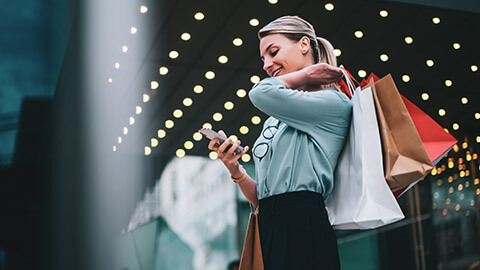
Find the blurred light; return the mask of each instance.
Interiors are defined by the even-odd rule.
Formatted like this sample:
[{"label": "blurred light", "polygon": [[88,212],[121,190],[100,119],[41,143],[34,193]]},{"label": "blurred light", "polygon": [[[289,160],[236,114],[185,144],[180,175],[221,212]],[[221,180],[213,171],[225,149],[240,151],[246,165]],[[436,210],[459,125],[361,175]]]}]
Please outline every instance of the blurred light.
[{"label": "blurred light", "polygon": [[367,74],[365,70],[359,70],[358,73],[359,77],[363,78],[366,77]]},{"label": "blurred light", "polygon": [[259,25],[259,20],[255,18],[252,18],[249,22],[250,25],[254,27]]},{"label": "blurred light", "polygon": [[131,34],[135,34],[137,32],[137,28],[135,27],[131,27],[130,32]]},{"label": "blurred light", "polygon": [[151,89],[154,90],[158,88],[159,87],[159,83],[156,81],[151,81]]},{"label": "blurred light", "polygon": [[124,135],[128,134],[128,128],[126,127],[123,128],[123,133]]},{"label": "blurred light", "polygon": [[193,100],[190,98],[185,98],[183,101],[184,106],[188,107],[192,105],[193,104]]},{"label": "blurred light", "polygon": [[183,114],[182,110],[178,109],[177,109],[173,111],[173,116],[176,118],[180,118],[184,115]]},{"label": "blurred light", "polygon": [[278,0],[269,0],[267,1],[271,4],[277,4],[278,2]]},{"label": "blurred light", "polygon": [[159,70],[159,74],[162,75],[166,75],[169,71],[170,70],[166,67],[160,67]]},{"label": "blurred light", "polygon": [[254,75],[250,77],[250,81],[255,84],[256,82],[257,84],[260,80],[260,77],[256,75]]},{"label": "blurred light", "polygon": [[380,60],[384,62],[388,61],[389,57],[387,56],[389,55],[383,54],[380,55]]},{"label": "blurred light", "polygon": [[333,11],[334,9],[334,5],[331,3],[326,3],[328,4],[324,4],[326,5],[324,6],[327,11]]},{"label": "blurred light", "polygon": [[453,48],[456,50],[460,49],[461,45],[458,43],[453,43]]},{"label": "blurred light", "polygon": [[171,59],[175,59],[178,58],[179,54],[177,51],[173,50],[169,52],[169,56]]},{"label": "blurred light", "polygon": [[251,156],[248,154],[243,154],[241,158],[243,162],[249,162],[251,160]]},{"label": "blurred light", "polygon": [[[442,181],[440,178],[438,181],[437,179],[437,186],[441,186],[443,182]],[[435,192],[435,198],[438,198],[438,192]]]},{"label": "blurred light", "polygon": [[118,69],[120,68],[120,64],[119,63],[115,63],[114,66],[117,70]]},{"label": "blurred light", "polygon": [[403,75],[402,78],[402,80],[406,83],[410,81],[410,79],[409,75]]},{"label": "blurred light", "polygon": [[448,88],[449,87],[453,84],[451,80],[445,80],[445,84]]},{"label": "blurred light", "polygon": [[236,46],[241,46],[243,43],[242,39],[238,38],[236,38],[233,40],[233,44]]},{"label": "blurred light", "polygon": [[474,179],[474,185],[479,185],[480,181],[479,178],[475,178],[477,179]]},{"label": "blurred light", "polygon": [[448,162],[448,168],[453,168],[454,167],[454,163],[452,162]]},{"label": "blurred light", "polygon": [[449,205],[451,203],[451,199],[449,198],[447,198],[445,202],[446,205]]},{"label": "blurred light", "polygon": [[224,108],[227,110],[232,110],[234,107],[234,103],[230,101],[228,101],[224,103]]},{"label": "blurred light", "polygon": [[213,119],[213,120],[217,121],[217,122],[222,120],[223,116],[221,113],[217,112],[218,113],[214,113],[212,117]]},{"label": "blurred light", "polygon": [[439,24],[440,22],[440,18],[436,17],[434,17],[433,19],[432,17],[432,22],[435,24]]},{"label": "blurred light", "polygon": [[478,156],[475,152],[472,156],[472,159],[476,160],[478,157]]},{"label": "blurred light", "polygon": [[194,18],[199,21],[204,19],[205,16],[204,15],[202,12],[197,12],[196,14],[195,12]]},{"label": "blurred light", "polygon": [[479,68],[475,65],[472,65],[471,68],[472,72],[476,72],[478,69]]},{"label": "blurred light", "polygon": [[171,120],[166,120],[165,123],[165,127],[169,129],[173,128],[174,126],[174,122]]},{"label": "blurred light", "polygon": [[212,71],[208,71],[205,73],[205,77],[210,80],[215,78],[215,73]]},{"label": "blurred light", "polygon": [[446,111],[443,109],[439,109],[438,112],[439,116],[445,116],[446,115]]},{"label": "blurred light", "polygon": [[381,17],[385,17],[384,18],[388,16],[388,11],[384,10],[381,10],[379,13]]},{"label": "blurred light", "polygon": [[405,43],[409,44],[413,43],[413,38],[409,36],[408,36],[404,38],[405,42]]},{"label": "blurred light", "polygon": [[122,52],[126,53],[128,51],[128,47],[124,45],[123,47],[122,45]]},{"label": "blurred light", "polygon": [[476,120],[480,119],[480,113],[475,113],[475,119],[478,119]]},{"label": "blurred light", "polygon": [[[458,185],[458,189],[459,191],[463,190],[463,185],[461,184]],[[462,177],[462,176],[461,175],[461,177]]]},{"label": "blurred light", "polygon": [[212,125],[209,123],[204,123],[202,127],[203,128],[205,128],[212,129]]},{"label": "blurred light", "polygon": [[120,145],[122,142],[122,138],[119,136],[117,140]]},{"label": "blurred light", "polygon": [[438,173],[437,172],[436,168],[433,168],[431,172],[431,175],[434,176]]},{"label": "blurred light", "polygon": [[139,114],[141,114],[142,110],[143,109],[139,106],[136,106],[136,112],[137,116]]},{"label": "blurred light", "polygon": [[181,149],[177,149],[176,152],[176,156],[180,158],[185,156],[185,150]]},{"label": "blurred light", "polygon": [[424,101],[427,101],[429,98],[429,94],[427,93],[422,93],[422,95],[421,96]]},{"label": "blurred light", "polygon": [[468,154],[466,156],[466,160],[469,161],[473,160],[472,159],[472,155]]},{"label": "blurred light", "polygon": [[187,32],[185,32],[181,34],[181,38],[182,40],[187,41],[191,39],[191,35]]},{"label": "blurred light", "polygon": [[111,83],[113,82],[113,80],[110,76],[110,78],[108,78],[108,82]]},{"label": "blurred light", "polygon": [[354,32],[355,37],[358,38],[362,38],[363,36],[363,32],[358,30]]},{"label": "blurred light", "polygon": [[151,138],[151,146],[154,147],[158,146],[158,140],[155,138]]},{"label": "blurred light", "polygon": [[193,135],[193,139],[196,141],[200,141],[202,138],[202,134],[198,132],[195,132]]},{"label": "blurred light", "polygon": [[453,182],[453,177],[451,176],[448,177],[448,181],[449,183]]},{"label": "blurred light", "polygon": [[115,153],[116,149],[116,146],[113,146],[113,150]]},{"label": "blurred light", "polygon": [[189,150],[193,148],[194,146],[193,142],[189,141],[186,141],[184,144],[185,149]]},{"label": "blurred light", "polygon": [[445,215],[443,216],[447,215],[448,212],[447,209],[443,209],[442,211],[442,215]]},{"label": "blurred light", "polygon": [[236,93],[237,96],[241,98],[245,97],[246,95],[246,91],[243,89],[238,89]]},{"label": "blurred light", "polygon": [[459,211],[461,207],[460,206],[458,203],[455,208],[456,211]]},{"label": "blurred light", "polygon": [[146,156],[151,154],[151,148],[147,146],[144,148],[144,152]]},{"label": "blurred light", "polygon": [[453,193],[454,192],[454,188],[452,187],[450,187],[448,191],[450,192],[448,193]]},{"label": "blurred light", "polygon": [[232,139],[232,142],[236,142],[238,139],[239,138],[235,135],[230,135],[229,138]]},{"label": "blurred light", "polygon": [[446,128],[444,128],[444,131],[448,133],[449,133],[449,130]]},{"label": "blurred light", "polygon": [[478,188],[477,187],[476,194],[476,195],[480,195],[480,189]]},{"label": "blurred light", "polygon": [[228,62],[228,57],[224,55],[222,55],[218,57],[218,62],[222,64],[224,64]]},{"label": "blurred light", "polygon": [[147,94],[143,94],[143,102],[145,103],[149,101],[150,100],[150,96]]},{"label": "blurred light", "polygon": [[334,49],[334,53],[336,57],[337,57],[341,56],[342,53],[340,49]]},{"label": "blurred light", "polygon": [[148,10],[149,9],[145,6],[143,4],[140,8],[140,12],[142,13],[146,13]]},{"label": "blurred light", "polygon": [[430,59],[428,60],[426,60],[426,64],[428,67],[432,67],[434,65],[434,61]]},{"label": "blurred light", "polygon": [[461,100],[462,104],[467,104],[468,102],[468,98],[464,97],[462,97]]},{"label": "blurred light", "polygon": [[134,117],[130,117],[129,120],[129,124],[132,125],[136,122],[135,121]]},{"label": "blurred light", "polygon": [[479,143],[480,143],[480,136],[477,136],[476,138],[476,142]]},{"label": "blurred light", "polygon": [[254,116],[251,118],[251,122],[256,125],[260,124],[261,120],[262,119],[258,116]]},{"label": "blurred light", "polygon": [[157,132],[157,136],[160,138],[164,138],[166,135],[166,131],[162,129],[159,129]]},{"label": "blurred light", "polygon": [[217,159],[218,158],[218,154],[214,151],[211,151],[209,154],[209,158],[213,160]]},{"label": "blurred light", "polygon": [[458,123],[454,123],[452,126],[454,130],[458,130],[459,128],[459,124]]},{"label": "blurred light", "polygon": [[203,92],[203,87],[200,85],[195,85],[193,89],[195,93],[199,94]]},{"label": "blurred light", "polygon": [[246,126],[241,126],[239,129],[240,133],[244,135],[248,133],[249,132],[249,128]]}]

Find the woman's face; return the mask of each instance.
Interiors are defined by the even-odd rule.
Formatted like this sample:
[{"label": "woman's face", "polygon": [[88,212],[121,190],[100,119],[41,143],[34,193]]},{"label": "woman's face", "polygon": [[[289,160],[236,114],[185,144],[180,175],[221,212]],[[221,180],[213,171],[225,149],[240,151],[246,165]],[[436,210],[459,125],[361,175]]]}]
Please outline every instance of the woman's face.
[{"label": "woman's face", "polygon": [[260,39],[260,54],[261,58],[264,63],[263,68],[269,76],[273,77],[286,74],[303,69],[308,66],[313,64],[313,57],[311,56],[309,40],[308,38],[304,37],[298,42],[292,40],[281,34],[270,34]]}]

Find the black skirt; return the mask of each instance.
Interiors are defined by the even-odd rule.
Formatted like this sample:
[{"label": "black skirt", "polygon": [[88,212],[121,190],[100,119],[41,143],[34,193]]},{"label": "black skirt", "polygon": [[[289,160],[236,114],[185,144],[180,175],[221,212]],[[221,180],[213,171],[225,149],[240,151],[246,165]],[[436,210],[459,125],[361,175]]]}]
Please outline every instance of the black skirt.
[{"label": "black skirt", "polygon": [[307,191],[300,191],[276,195],[259,200],[259,211],[258,220],[262,252],[265,270],[297,270],[295,269],[308,270],[318,269],[327,270],[336,270],[340,269],[340,265],[336,238],[334,230],[329,222],[322,195],[318,193]]}]

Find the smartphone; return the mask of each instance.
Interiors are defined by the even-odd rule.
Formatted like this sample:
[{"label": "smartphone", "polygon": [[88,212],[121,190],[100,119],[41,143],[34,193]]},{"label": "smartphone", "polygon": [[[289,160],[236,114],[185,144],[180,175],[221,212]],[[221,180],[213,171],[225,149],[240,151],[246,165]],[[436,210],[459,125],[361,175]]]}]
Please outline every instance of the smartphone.
[{"label": "smartphone", "polygon": [[[217,138],[218,140],[217,144],[222,144],[227,138],[221,135],[215,131],[207,128],[203,128],[199,130],[198,131],[209,139],[211,140],[212,139]],[[242,146],[238,146],[234,152],[234,154],[237,154],[245,150],[244,149]],[[231,142],[229,146],[228,145],[224,152],[228,151],[233,144],[233,142]]]}]

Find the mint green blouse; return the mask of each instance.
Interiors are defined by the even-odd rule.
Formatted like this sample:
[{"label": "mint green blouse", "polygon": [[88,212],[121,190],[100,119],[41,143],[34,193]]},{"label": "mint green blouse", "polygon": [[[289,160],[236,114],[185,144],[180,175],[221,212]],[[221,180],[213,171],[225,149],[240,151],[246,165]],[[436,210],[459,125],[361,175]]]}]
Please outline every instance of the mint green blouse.
[{"label": "mint green blouse", "polygon": [[349,128],[352,106],[348,97],[334,88],[311,92],[287,89],[284,82],[272,77],[265,79],[254,85],[249,94],[252,103],[259,109],[270,116],[264,123],[262,132],[256,141],[252,150],[253,157],[255,164],[255,170],[258,199],[266,198],[277,194],[305,190],[321,193],[326,198],[334,187],[334,171]]}]

